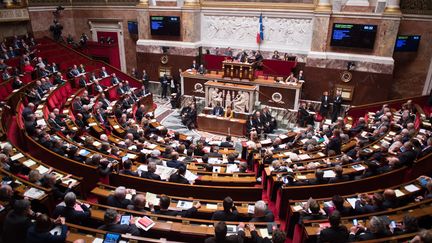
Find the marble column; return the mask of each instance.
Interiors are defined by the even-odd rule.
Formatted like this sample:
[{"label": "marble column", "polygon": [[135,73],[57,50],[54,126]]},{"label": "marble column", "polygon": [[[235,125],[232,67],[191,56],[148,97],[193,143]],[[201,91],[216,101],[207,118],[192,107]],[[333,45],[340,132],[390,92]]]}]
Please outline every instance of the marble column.
[{"label": "marble column", "polygon": [[398,13],[402,12],[400,10],[400,0],[387,0],[386,4],[385,13]]},{"label": "marble column", "polygon": [[331,4],[330,0],[318,0],[318,2],[315,8],[315,11],[331,11]]},{"label": "marble column", "polygon": [[311,47],[311,51],[318,52],[324,52],[326,51],[327,41],[329,33],[330,17],[330,13],[315,13],[315,15],[313,19],[313,25],[312,27],[313,29]]},{"label": "marble column", "polygon": [[140,0],[138,4],[137,5],[137,13],[138,31],[138,35],[139,39],[150,39],[149,13],[149,4],[148,0]]}]

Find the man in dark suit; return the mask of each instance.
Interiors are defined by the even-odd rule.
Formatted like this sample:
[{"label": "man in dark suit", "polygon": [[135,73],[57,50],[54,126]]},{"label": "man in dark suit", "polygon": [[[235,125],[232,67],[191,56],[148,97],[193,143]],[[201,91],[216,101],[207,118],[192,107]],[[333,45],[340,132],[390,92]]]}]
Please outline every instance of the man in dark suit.
[{"label": "man in dark suit", "polygon": [[326,152],[329,153],[327,152],[331,150],[333,151],[337,154],[339,154],[341,153],[342,141],[340,136],[340,132],[338,129],[334,129],[336,130],[333,130],[333,135],[330,139],[329,142],[326,147]]},{"label": "man in dark suit", "polygon": [[192,70],[198,70],[198,63],[197,65],[196,60],[193,60],[191,67]]},{"label": "man in dark suit", "polygon": [[262,117],[260,112],[258,110],[255,114],[255,118],[254,118],[258,134],[259,133],[262,133],[260,132],[264,130],[264,121]]},{"label": "man in dark suit", "polygon": [[86,75],[84,74],[80,77],[79,82],[79,87],[82,88],[86,88],[87,86]]},{"label": "man in dark suit", "polygon": [[221,106],[219,102],[218,102],[214,108],[213,109],[212,114],[216,116],[223,116],[224,114],[224,110]]},{"label": "man in dark suit", "polygon": [[181,166],[183,166],[183,163],[179,161],[178,162],[179,154],[175,151],[171,153],[171,160],[169,161],[167,161],[167,166],[173,168],[177,168],[177,169]]},{"label": "man in dark suit", "polygon": [[129,224],[119,224],[120,218],[120,216],[115,210],[111,209],[107,209],[104,215],[104,225],[100,226],[98,229],[106,231],[124,234],[129,234],[137,236],[141,235],[140,234],[139,229],[135,226],[133,217],[130,221]]},{"label": "man in dark suit", "polygon": [[[65,219],[61,217],[55,220],[51,220],[46,214],[42,214],[36,216],[35,224],[28,229],[26,239],[27,237],[27,243],[46,242],[65,242],[67,237],[68,229],[65,223]],[[60,234],[55,235],[50,233],[53,223],[60,226],[61,230]]]},{"label": "man in dark suit", "polygon": [[322,119],[326,119],[327,115],[328,115],[329,107],[329,99],[328,92],[326,91],[324,91],[323,96],[321,98],[320,115],[324,118]]},{"label": "man in dark suit", "polygon": [[252,129],[256,129],[256,121],[255,121],[253,116],[251,115],[250,115],[248,120],[246,124],[247,132],[250,133]]},{"label": "man in dark suit", "polygon": [[219,221],[221,222],[216,223],[215,228],[214,226],[215,236],[206,239],[204,243],[222,243],[220,242],[229,243],[242,243],[244,239],[245,235],[244,230],[244,223],[242,223],[237,227],[238,229],[238,233],[227,236],[228,231],[226,223],[223,221]]},{"label": "man in dark suit", "polygon": [[233,147],[233,144],[231,140],[231,136],[226,136],[226,137],[224,142],[221,142],[220,147],[226,148],[227,147]]},{"label": "man in dark suit", "polygon": [[147,167],[147,171],[143,171],[141,174],[142,179],[143,178],[155,180],[161,180],[161,177],[159,175],[155,174],[156,168],[156,163],[154,162],[149,162]]},{"label": "man in dark suit", "polygon": [[334,96],[333,104],[332,119],[332,123],[334,123],[339,115],[341,111],[341,107],[343,99],[342,100],[341,92],[342,91],[338,90],[335,97]]},{"label": "man in dark suit", "polygon": [[165,76],[161,77],[160,81],[161,85],[161,98],[165,99],[167,98],[167,94],[168,84],[169,84],[168,79],[166,74],[163,75]]},{"label": "man in dark suit", "polygon": [[261,201],[257,201],[254,206],[254,217],[249,221],[252,222],[274,222],[274,216],[271,210],[268,209],[266,204],[264,201],[260,200]]},{"label": "man in dark suit", "polygon": [[321,231],[319,235],[318,242],[325,242],[344,243],[348,241],[349,235],[348,229],[343,225],[341,225],[341,216],[339,212],[335,211],[330,215],[329,219],[330,223],[330,227],[322,230]]},{"label": "man in dark suit", "polygon": [[184,165],[182,165],[177,169],[177,173],[174,174],[170,176],[169,181],[169,182],[185,184],[189,184],[189,181],[185,178],[186,168]]},{"label": "man in dark suit", "polygon": [[206,70],[203,64],[201,64],[198,69],[199,74],[204,75],[206,72]]},{"label": "man in dark suit", "polygon": [[421,158],[427,155],[432,152],[432,137],[429,137],[427,141],[427,143],[426,147],[423,148],[420,152],[418,156],[418,158]]},{"label": "man in dark suit", "polygon": [[131,170],[133,164],[131,160],[127,159],[129,160],[124,161],[123,164],[123,168],[124,169],[120,170],[120,174],[123,174],[133,176],[139,176],[138,173]]},{"label": "man in dark suit", "polygon": [[107,72],[105,67],[102,67],[100,72],[100,76],[101,78],[108,77],[109,76],[108,72]]},{"label": "man in dark suit", "polygon": [[35,213],[31,209],[30,201],[23,199],[25,200],[16,200],[13,206],[13,210],[8,213],[3,223],[3,233],[2,238],[3,242],[13,242],[17,243],[26,241],[26,235],[28,228],[32,225],[30,217]]},{"label": "man in dark suit", "polygon": [[90,214],[91,214],[90,210],[86,205],[81,203],[77,203],[75,193],[71,192],[70,192],[66,194],[64,198],[64,202],[56,206],[53,213],[53,218],[64,217],[65,217],[66,221],[66,222],[76,224],[81,224],[85,222],[86,220],[90,218]]},{"label": "man in dark suit", "polygon": [[115,73],[112,73],[111,84],[111,85],[115,85],[120,83],[120,79],[117,77]]},{"label": "man in dark suit", "polygon": [[395,168],[399,168],[403,166],[411,166],[414,162],[417,156],[417,153],[413,150],[412,143],[408,141],[404,143],[400,150],[401,151],[397,157],[392,157],[388,158],[389,164],[391,166]]},{"label": "man in dark suit", "polygon": [[146,70],[143,70],[142,79],[143,84],[146,90],[148,91],[149,89],[149,77],[147,73],[146,74]]},{"label": "man in dark suit", "polygon": [[123,84],[121,83],[119,83],[117,89],[117,94],[120,96],[124,95],[125,93],[126,95],[126,92],[123,88]]},{"label": "man in dark suit", "polygon": [[223,202],[223,210],[220,210],[213,213],[211,220],[220,221],[231,221],[229,222],[238,221],[239,217],[238,214],[238,212],[231,197],[229,197],[229,196],[225,198]]},{"label": "man in dark suit", "polygon": [[285,243],[286,239],[286,233],[274,227],[273,230],[271,237],[271,239],[270,239],[267,237],[264,238],[260,236],[256,230],[254,225],[253,224],[249,224],[248,227],[251,234],[252,240],[252,242],[257,243]]},{"label": "man in dark suit", "polygon": [[121,186],[115,189],[115,191],[113,195],[108,196],[106,203],[109,206],[120,208],[126,208],[132,202],[128,199],[126,199],[127,190],[125,187]]},{"label": "man in dark suit", "polygon": [[193,217],[197,212],[197,211],[201,206],[200,201],[195,204],[189,209],[182,211],[178,211],[170,210],[168,209],[170,205],[171,201],[169,197],[165,195],[161,195],[160,198],[159,205],[159,209],[155,209],[154,207],[155,206],[150,203],[149,204],[150,210],[156,214],[158,214],[172,216],[190,217]]}]

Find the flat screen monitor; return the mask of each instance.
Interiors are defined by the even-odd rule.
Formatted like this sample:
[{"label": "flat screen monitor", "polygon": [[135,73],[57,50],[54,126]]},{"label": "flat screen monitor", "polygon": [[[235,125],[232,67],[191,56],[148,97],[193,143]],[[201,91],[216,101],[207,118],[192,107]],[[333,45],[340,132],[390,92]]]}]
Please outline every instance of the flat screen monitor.
[{"label": "flat screen monitor", "polygon": [[135,21],[128,21],[128,30],[130,34],[138,34],[138,23]]},{"label": "flat screen monitor", "polygon": [[396,40],[395,47],[395,51],[398,52],[416,52],[418,49],[421,38],[421,36],[419,35],[398,35]]},{"label": "flat screen monitor", "polygon": [[150,16],[150,21],[151,35],[164,36],[180,36],[180,17],[178,16]]},{"label": "flat screen monitor", "polygon": [[344,47],[358,48],[373,49],[374,47],[375,40],[377,29],[377,25],[352,24],[338,23],[334,23],[333,26],[331,42],[331,46]]}]

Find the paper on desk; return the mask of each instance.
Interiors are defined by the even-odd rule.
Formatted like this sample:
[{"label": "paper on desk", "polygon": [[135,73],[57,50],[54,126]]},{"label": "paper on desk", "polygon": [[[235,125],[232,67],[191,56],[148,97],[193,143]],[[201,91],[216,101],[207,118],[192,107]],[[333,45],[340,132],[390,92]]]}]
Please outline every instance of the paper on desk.
[{"label": "paper on desk", "polygon": [[90,152],[90,151],[83,149],[82,148],[79,152],[79,155],[82,156],[86,156],[91,153]]},{"label": "paper on desk", "polygon": [[93,144],[95,147],[98,147],[102,145],[103,144],[98,141],[94,141]]},{"label": "paper on desk", "polygon": [[15,155],[10,158],[13,162],[14,161],[24,157],[25,156],[21,153],[19,153]]},{"label": "paper on desk", "polygon": [[96,126],[98,124],[94,122],[92,123],[87,124],[90,126]]},{"label": "paper on desk", "polygon": [[187,180],[191,182],[192,181],[194,181],[199,177],[188,170],[186,170],[185,177]]},{"label": "paper on desk", "polygon": [[150,149],[154,149],[158,146],[155,144],[147,144],[147,146],[146,147]]},{"label": "paper on desk", "polygon": [[352,168],[357,171],[361,171],[366,169],[363,165],[357,164],[358,165],[353,165]]},{"label": "paper on desk", "polygon": [[217,173],[219,173],[221,171],[221,167],[219,166],[214,166],[212,172]]},{"label": "paper on desk", "polygon": [[414,192],[419,190],[421,189],[416,186],[412,184],[411,184],[409,185],[408,185],[404,187],[407,191],[412,192]]},{"label": "paper on desk", "polygon": [[44,195],[46,193],[43,191],[38,189],[31,187],[33,188],[31,188],[24,193],[24,197],[28,197],[34,199],[38,199]]},{"label": "paper on desk", "polygon": [[23,163],[26,167],[30,167],[36,164],[36,162],[30,159],[29,159],[24,162]]},{"label": "paper on desk", "polygon": [[296,212],[304,210],[303,209],[303,207],[299,205],[295,205],[294,207],[293,205],[293,210]]},{"label": "paper on desk", "polygon": [[239,172],[239,168],[238,167],[236,164],[228,164],[226,168],[226,173],[230,173]]},{"label": "paper on desk", "polygon": [[177,204],[177,208],[182,208],[180,209],[186,210],[192,208],[193,204],[193,202],[189,201],[187,201],[179,200]]},{"label": "paper on desk", "polygon": [[217,210],[218,207],[217,204],[213,204],[207,203],[206,206],[207,209],[213,210]]},{"label": "paper on desk", "polygon": [[353,209],[355,209],[355,204],[358,199],[356,198],[348,198],[346,199]]},{"label": "paper on desk", "polygon": [[270,236],[267,228],[261,228],[260,227],[259,232],[262,238],[267,238],[271,239],[271,236]]},{"label": "paper on desk", "polygon": [[119,129],[121,127],[118,125],[114,125],[113,128],[115,129]]},{"label": "paper on desk", "polygon": [[248,205],[248,214],[254,214],[255,210],[255,206],[253,205]]},{"label": "paper on desk", "polygon": [[304,175],[298,175],[297,174],[296,179],[300,180],[304,180],[308,178]]},{"label": "paper on desk", "polygon": [[326,155],[324,153],[320,152],[318,152],[317,155],[321,157],[324,157]]},{"label": "paper on desk", "polygon": [[137,155],[129,153],[126,154],[126,155],[128,158],[133,160],[136,159]]},{"label": "paper on desk", "polygon": [[280,134],[279,137],[279,138],[283,140],[284,139],[288,138],[288,136],[284,134]]},{"label": "paper on desk", "polygon": [[399,197],[405,195],[403,192],[398,189],[396,189],[395,192],[396,197]]},{"label": "paper on desk", "polygon": [[159,203],[160,199],[156,197],[158,196],[157,195],[153,193],[147,192],[146,195],[146,206],[147,208],[149,203],[150,203],[154,205],[159,205]]},{"label": "paper on desk", "polygon": [[310,158],[311,157],[307,154],[299,154],[298,156],[300,160],[305,160]]},{"label": "paper on desk", "polygon": [[332,170],[325,170],[324,173],[324,178],[334,178],[336,175],[334,171]]},{"label": "paper on desk", "polygon": [[44,174],[50,170],[46,167],[42,165],[41,165],[35,169],[38,170],[40,174]]},{"label": "paper on desk", "polygon": [[140,152],[144,154],[149,154],[153,151],[152,150],[144,149],[143,148]]},{"label": "paper on desk", "polygon": [[36,122],[38,126],[46,126],[46,123],[44,119],[38,119]]},{"label": "paper on desk", "polygon": [[92,242],[93,243],[103,243],[103,239],[99,238],[95,238]]}]

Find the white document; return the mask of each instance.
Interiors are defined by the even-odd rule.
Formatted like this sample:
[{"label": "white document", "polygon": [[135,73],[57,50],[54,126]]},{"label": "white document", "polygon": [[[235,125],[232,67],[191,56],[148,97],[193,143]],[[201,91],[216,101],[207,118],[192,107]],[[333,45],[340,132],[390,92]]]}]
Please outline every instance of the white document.
[{"label": "white document", "polygon": [[44,191],[31,187],[33,188],[31,188],[24,193],[24,197],[28,197],[34,199],[38,199],[44,195],[45,195],[45,192]]},{"label": "white document", "polygon": [[325,170],[324,173],[324,178],[334,178],[336,175],[334,171],[332,170]]},{"label": "white document", "polygon": [[38,126],[46,126],[47,125],[44,119],[38,119],[36,122]]},{"label": "white document", "polygon": [[217,204],[213,204],[207,203],[206,206],[207,209],[213,210],[217,210],[218,207]]},{"label": "white document", "polygon": [[403,193],[403,192],[398,189],[396,189],[395,192],[396,197],[400,197],[406,194]]},{"label": "white document", "polygon": [[356,198],[348,198],[346,199],[353,209],[355,209],[355,204],[358,199]]},{"label": "white document", "polygon": [[41,165],[35,169],[38,170],[40,174],[44,174],[48,172],[50,170],[48,168],[42,165]]},{"label": "white document", "polygon": [[419,190],[421,189],[416,186],[412,184],[411,184],[409,185],[408,185],[404,187],[407,191],[412,192],[414,192]]},{"label": "white document", "polygon": [[192,181],[194,181],[199,177],[188,170],[186,170],[185,177],[187,180],[191,182]]},{"label": "white document", "polygon": [[10,158],[13,162],[14,161],[24,157],[25,156],[21,153],[19,153],[15,155]]},{"label": "white document", "polygon": [[36,164],[36,162],[30,159],[29,159],[24,162],[23,163],[26,167],[30,167]]},{"label": "white document", "polygon": [[193,204],[193,202],[189,201],[187,201],[179,200],[177,204],[177,208],[179,208],[185,210],[192,208]]}]

